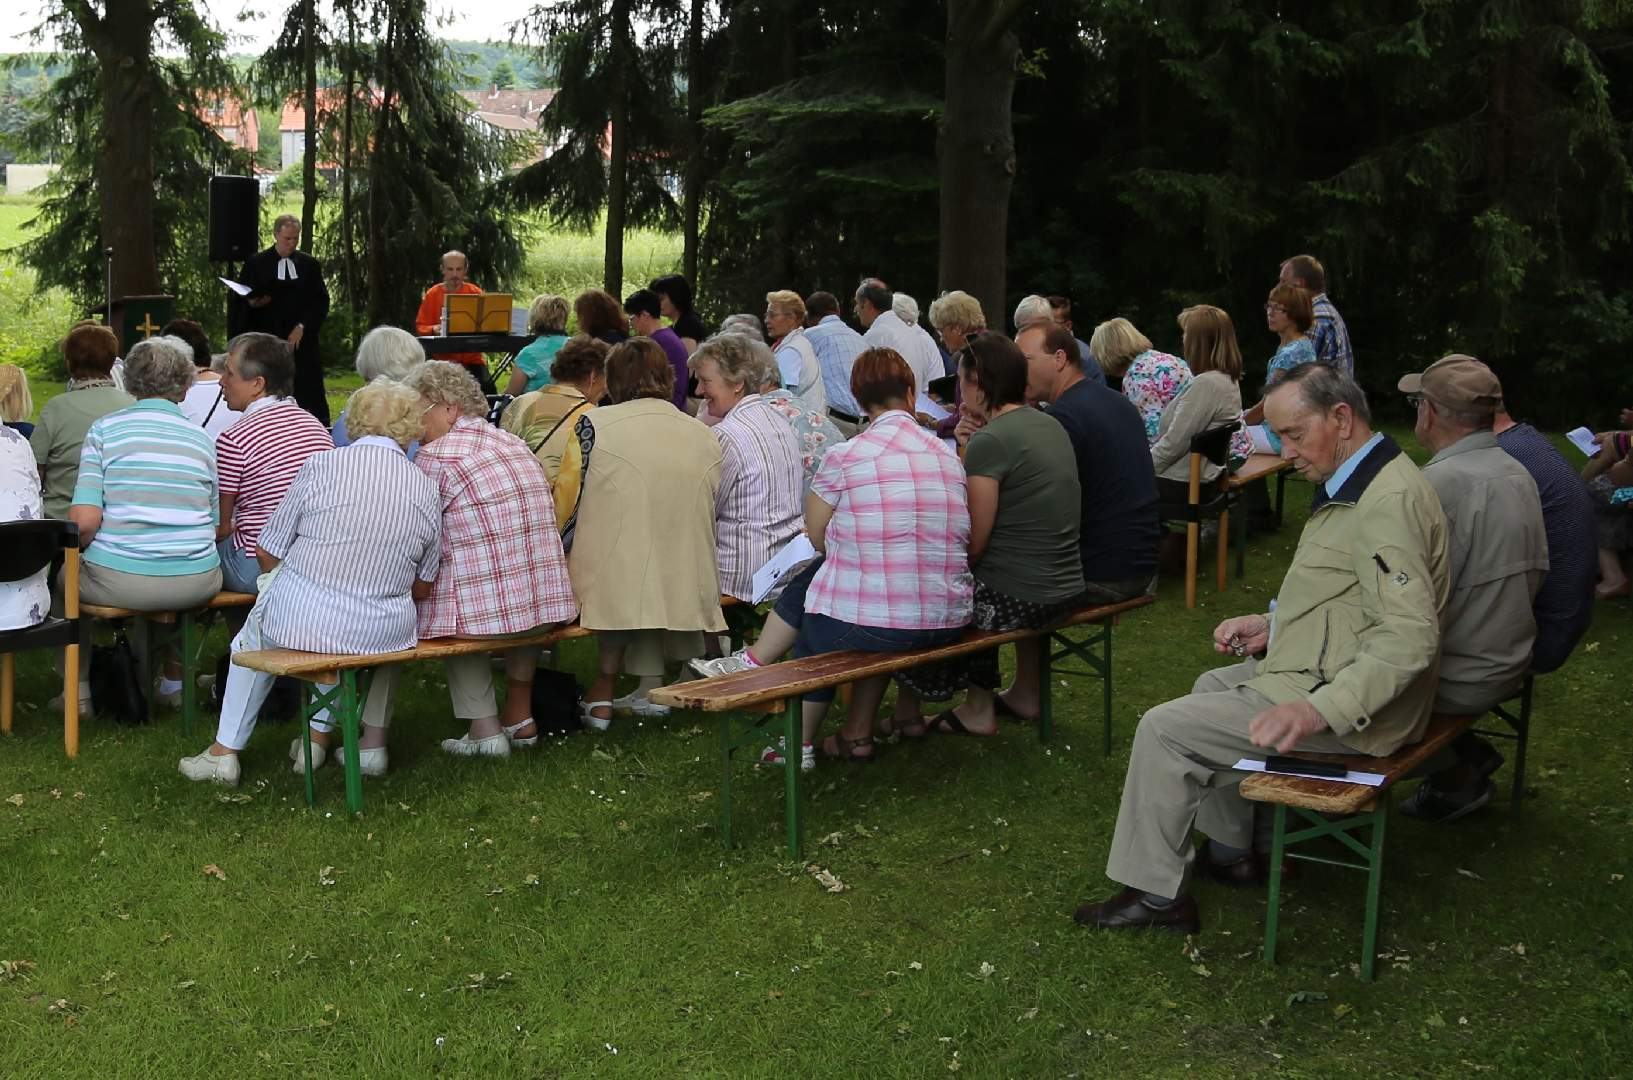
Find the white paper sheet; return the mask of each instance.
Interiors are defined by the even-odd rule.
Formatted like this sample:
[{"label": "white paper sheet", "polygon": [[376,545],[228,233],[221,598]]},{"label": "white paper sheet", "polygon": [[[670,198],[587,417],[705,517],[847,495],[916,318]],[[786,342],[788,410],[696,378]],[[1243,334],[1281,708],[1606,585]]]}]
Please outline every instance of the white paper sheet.
[{"label": "white paper sheet", "polygon": [[251,294],[252,289],[238,282],[227,279],[224,277],[217,278],[232,291],[238,295],[246,297]]},{"label": "white paper sheet", "polygon": [[1270,440],[1266,427],[1262,425],[1249,425],[1244,429],[1251,439],[1254,453],[1260,453],[1279,454],[1279,450]]},{"label": "white paper sheet", "polygon": [[917,412],[927,415],[934,421],[938,422],[950,415],[950,411],[921,392],[918,397],[915,406]]},{"label": "white paper sheet", "polygon": [[802,532],[788,543],[754,574],[752,581],[754,594],[752,600],[755,605],[761,603],[784,576],[794,568],[816,557],[816,552],[809,539]]},{"label": "white paper sheet", "polygon": [[1584,426],[1574,429],[1566,434],[1567,439],[1587,456],[1591,457],[1596,456],[1602,448],[1594,441],[1594,433]]},{"label": "white paper sheet", "polygon": [[512,307],[510,332],[512,336],[525,336],[528,331],[528,309],[524,307]]},{"label": "white paper sheet", "polygon": [[[1381,786],[1387,778],[1381,774],[1359,772],[1350,770],[1342,779],[1303,773],[1287,773],[1277,772],[1276,775],[1295,775],[1305,778],[1366,785],[1376,787]],[[1261,760],[1242,758],[1236,763],[1235,768],[1240,771],[1259,772],[1266,772],[1266,763]]]}]

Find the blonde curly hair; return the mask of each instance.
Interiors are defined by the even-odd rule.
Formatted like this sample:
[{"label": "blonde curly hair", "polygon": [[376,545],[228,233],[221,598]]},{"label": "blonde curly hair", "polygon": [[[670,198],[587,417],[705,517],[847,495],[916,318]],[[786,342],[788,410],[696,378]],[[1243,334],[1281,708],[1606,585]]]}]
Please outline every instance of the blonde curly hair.
[{"label": "blonde curly hair", "polygon": [[346,411],[347,430],[352,441],[368,436],[382,436],[391,439],[404,448],[421,437],[422,432],[420,395],[402,384],[389,379],[378,379],[355,391],[348,401]]},{"label": "blonde curly hair", "polygon": [[403,384],[420,395],[424,400],[435,405],[451,404],[460,410],[462,415],[477,418],[485,417],[488,410],[487,400],[476,380],[461,365],[447,361],[428,361],[415,369],[403,380]]}]

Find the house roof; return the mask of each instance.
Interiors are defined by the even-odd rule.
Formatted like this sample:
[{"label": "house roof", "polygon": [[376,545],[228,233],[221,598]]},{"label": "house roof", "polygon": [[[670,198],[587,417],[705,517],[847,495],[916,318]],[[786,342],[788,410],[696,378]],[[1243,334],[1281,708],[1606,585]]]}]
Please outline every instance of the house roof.
[{"label": "house roof", "polygon": [[234,144],[252,153],[259,150],[259,122],[255,110],[236,97],[229,94],[204,106],[199,112],[200,118],[218,132],[230,128],[236,131]]},{"label": "house roof", "polygon": [[477,112],[505,114],[535,121],[557,93],[552,89],[513,89],[503,90],[492,88],[487,90],[461,91],[460,95],[473,105]]},{"label": "house roof", "polygon": [[536,133],[538,129],[535,121],[508,114],[492,112],[478,109],[472,115],[489,126],[498,130],[531,133]]},{"label": "house roof", "polygon": [[[305,114],[302,95],[296,94],[286,99],[282,110],[279,127],[280,131],[304,131],[305,123]],[[342,87],[319,87],[317,93],[320,117],[331,112],[338,113],[344,106],[344,92]],[[371,87],[371,94],[377,103],[381,97],[381,91],[376,87]]]}]

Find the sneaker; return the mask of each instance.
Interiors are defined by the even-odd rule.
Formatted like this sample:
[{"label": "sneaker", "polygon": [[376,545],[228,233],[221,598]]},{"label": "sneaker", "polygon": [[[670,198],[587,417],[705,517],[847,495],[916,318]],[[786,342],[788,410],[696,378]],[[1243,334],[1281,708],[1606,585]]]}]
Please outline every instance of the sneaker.
[{"label": "sneaker", "polygon": [[725,656],[712,659],[694,658],[688,662],[693,671],[706,678],[718,677],[753,670],[758,666],[747,658],[747,649],[742,649]]},{"label": "sneaker", "polygon": [[644,695],[632,693],[615,699],[611,703],[613,710],[628,712],[638,716],[651,717],[664,717],[671,713],[670,707],[652,702]]},{"label": "sneaker", "polygon": [[530,717],[516,724],[502,727],[503,733],[512,749],[527,749],[536,746],[539,741],[538,728],[535,724],[535,734],[525,738],[518,738],[515,733],[535,721]]},{"label": "sneaker", "polygon": [[511,749],[510,741],[505,733],[502,731],[494,735],[473,740],[468,732],[457,739],[442,739],[441,746],[444,752],[457,756],[479,756],[508,757]]},{"label": "sneaker", "polygon": [[179,770],[186,777],[195,781],[208,781],[236,788],[239,784],[241,775],[238,755],[230,754],[219,756],[212,755],[208,747],[198,755],[180,759]]},{"label": "sneaker", "polygon": [[[305,775],[303,740],[298,736],[291,741],[289,755],[293,765],[293,772],[298,775]],[[323,765],[328,758],[331,749],[335,750],[334,756],[338,760],[338,745],[332,748],[318,742],[314,740],[312,744],[312,764],[314,772]]]},{"label": "sneaker", "polygon": [[[759,758],[760,763],[770,765],[781,766],[785,764],[785,757],[783,752],[785,748],[785,741],[780,737],[775,746],[768,745],[764,747]],[[815,749],[813,743],[802,743],[802,754],[800,768],[802,772],[814,771],[816,764]]]},{"label": "sneaker", "polygon": [[164,692],[156,687],[154,691],[153,700],[155,704],[172,710],[181,709],[183,702],[183,696],[182,689],[179,685],[174,691]]},{"label": "sneaker", "polygon": [[1449,793],[1440,791],[1427,781],[1421,782],[1413,793],[1400,806],[1401,812],[1412,818],[1435,824],[1448,824],[1483,807],[1490,801],[1495,789],[1494,783],[1489,779],[1482,779],[1477,785],[1465,791]]}]

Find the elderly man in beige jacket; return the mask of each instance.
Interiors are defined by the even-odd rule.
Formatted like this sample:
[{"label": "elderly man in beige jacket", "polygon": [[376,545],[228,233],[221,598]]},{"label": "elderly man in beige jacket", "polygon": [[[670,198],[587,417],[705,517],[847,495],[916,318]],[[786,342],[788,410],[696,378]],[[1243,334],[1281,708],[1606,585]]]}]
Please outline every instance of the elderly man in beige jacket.
[{"label": "elderly man in beige jacket", "polygon": [[[1075,918],[1084,925],[1116,929],[1158,928],[1194,933],[1201,924],[1188,888],[1194,860],[1227,884],[1257,884],[1265,880],[1266,860],[1254,851],[1254,812],[1236,789],[1243,774],[1233,767],[1243,757],[1290,750],[1385,755],[1420,737],[1432,712],[1442,617],[1449,591],[1446,521],[1434,492],[1396,444],[1372,430],[1365,396],[1357,385],[1327,365],[1310,364],[1289,373],[1265,398],[1267,421],[1283,441],[1283,454],[1318,489],[1311,514],[1271,612],[1227,619],[1214,630],[1214,650],[1252,659],[1202,675],[1190,695],[1153,708],[1142,718],[1134,742],[1106,874],[1128,887],[1105,902],[1081,906]],[[1193,827],[1210,838],[1200,854],[1192,851]]]}]

